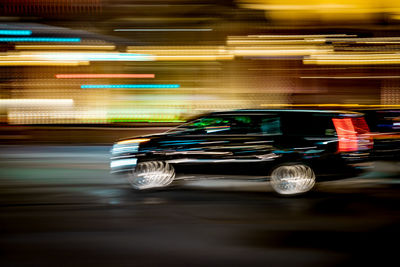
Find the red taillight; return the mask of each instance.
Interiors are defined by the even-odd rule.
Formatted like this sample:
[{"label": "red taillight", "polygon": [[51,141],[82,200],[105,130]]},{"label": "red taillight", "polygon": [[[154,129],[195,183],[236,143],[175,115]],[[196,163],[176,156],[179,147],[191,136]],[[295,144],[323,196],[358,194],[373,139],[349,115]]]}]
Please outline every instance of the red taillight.
[{"label": "red taillight", "polygon": [[369,133],[369,129],[367,123],[363,117],[359,117],[355,118],[336,118],[332,119],[339,139],[338,152],[348,152],[362,150],[371,149],[373,145],[373,140]]}]

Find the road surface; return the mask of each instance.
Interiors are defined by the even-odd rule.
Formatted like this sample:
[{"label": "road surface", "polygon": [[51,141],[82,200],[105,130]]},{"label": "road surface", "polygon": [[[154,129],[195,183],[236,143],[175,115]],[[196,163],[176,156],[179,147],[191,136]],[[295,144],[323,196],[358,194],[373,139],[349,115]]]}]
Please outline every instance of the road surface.
[{"label": "road surface", "polygon": [[0,266],[331,266],[386,265],[391,261],[398,261],[398,244],[400,236],[400,181],[395,174],[390,177],[374,172],[368,173],[361,177],[319,184],[313,193],[299,197],[280,197],[274,194],[267,183],[204,181],[170,189],[147,192],[133,192],[125,180],[116,178],[109,174],[108,161],[110,146],[0,146],[0,230]]}]

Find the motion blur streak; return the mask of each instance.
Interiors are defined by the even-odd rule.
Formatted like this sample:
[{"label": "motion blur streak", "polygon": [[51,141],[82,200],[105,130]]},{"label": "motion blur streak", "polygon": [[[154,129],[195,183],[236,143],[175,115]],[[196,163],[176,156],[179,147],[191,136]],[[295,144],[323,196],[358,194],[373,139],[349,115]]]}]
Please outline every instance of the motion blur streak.
[{"label": "motion blur streak", "polygon": [[234,55],[229,52],[226,47],[222,46],[184,46],[180,47],[174,46],[157,47],[153,46],[146,47],[140,46],[135,47],[130,45],[127,49],[127,53],[142,53],[149,54],[153,55],[155,60],[160,61],[209,61],[226,60],[230,60],[234,59]]},{"label": "motion blur streak", "polygon": [[259,106],[265,107],[269,107],[267,106],[274,107],[331,107],[333,108],[338,107],[347,108],[345,107],[354,108],[369,108],[367,107],[374,108],[393,108],[400,107],[400,105],[381,105],[353,104],[262,104]]},{"label": "motion blur streak", "polygon": [[100,61],[149,61],[154,59],[150,56],[141,54],[123,53],[118,53],[110,52],[106,53],[90,52],[64,52],[62,53],[45,53],[31,54],[31,56],[41,58],[48,60],[77,60]]},{"label": "motion blur streak", "polygon": [[82,40],[79,38],[56,38],[34,37],[0,37],[0,42],[79,42]]},{"label": "motion blur streak", "polygon": [[96,78],[155,78],[155,74],[56,74],[55,77],[59,79],[77,79]]},{"label": "motion blur streak", "polygon": [[29,106],[40,106],[44,105],[65,106],[70,106],[74,104],[74,100],[72,99],[0,99],[0,105],[24,106],[28,105]]},{"label": "motion blur streak", "polygon": [[72,66],[89,65],[89,61],[59,61],[61,60],[53,61],[41,61],[37,60],[21,61],[20,60],[10,61],[0,60],[0,66]]},{"label": "motion blur streak", "polygon": [[18,44],[14,46],[16,50],[113,50],[117,47],[114,45],[43,45],[20,45]]},{"label": "motion blur streak", "polygon": [[32,34],[32,31],[28,30],[0,30],[0,35],[17,35],[28,36]]},{"label": "motion blur streak", "polygon": [[146,138],[142,138],[140,139],[131,139],[117,142],[118,145],[130,144],[134,144],[150,141],[150,139]]},{"label": "motion blur streak", "polygon": [[[164,267],[203,266],[389,266],[398,261],[400,233],[400,0],[69,0],[0,0],[0,266],[160,266]],[[339,170],[353,178],[343,181],[320,183],[308,196],[277,198],[265,177],[270,173],[265,166],[286,163],[301,166],[281,168],[275,175],[286,187],[285,172],[296,176],[308,172],[303,160],[322,170]],[[329,110],[363,113],[371,133],[370,139],[362,133],[347,134],[345,123],[338,132],[332,120],[325,120]],[[193,128],[178,137],[179,126],[214,111],[243,112],[234,123],[225,124],[224,119],[198,131]],[[120,175],[123,168],[140,183],[131,182],[136,189],[170,182],[172,167],[187,170],[172,190],[156,190],[140,193],[131,192],[128,180],[109,176],[110,167]],[[331,158],[340,157],[367,172],[359,176],[338,166]],[[194,182],[192,174],[196,171],[213,172],[214,168],[230,172],[232,176],[218,175]],[[242,126],[249,122],[247,115],[268,108],[265,115],[252,119],[245,133]],[[250,183],[247,171],[254,172],[258,163],[261,175]],[[352,121],[354,130],[365,128],[363,123]],[[203,191],[183,187],[189,181]],[[134,166],[140,168],[145,174],[133,173]],[[287,112],[276,121],[277,112]],[[322,165],[316,161],[319,157],[327,162]],[[171,135],[162,140],[163,131]],[[317,182],[323,178],[315,171]],[[321,111],[314,116],[309,117],[316,109]],[[315,130],[310,137],[301,137]],[[143,164],[145,159],[154,163]]]},{"label": "motion blur streak", "polygon": [[108,89],[106,88],[115,89],[163,89],[178,88],[181,86],[178,84],[123,84],[121,85],[81,85],[82,90],[83,89]]},{"label": "motion blur streak", "polygon": [[228,36],[228,40],[232,40],[236,39],[240,40],[241,39],[253,38],[272,39],[302,39],[307,38],[307,39],[311,38],[338,37],[357,37],[357,35],[339,34],[311,34],[307,35],[249,35],[245,37],[239,36]]},{"label": "motion blur streak", "polygon": [[167,31],[176,32],[188,32],[192,31],[196,32],[207,31],[211,31],[214,29],[114,29],[114,31],[121,32],[159,32],[169,32]]}]

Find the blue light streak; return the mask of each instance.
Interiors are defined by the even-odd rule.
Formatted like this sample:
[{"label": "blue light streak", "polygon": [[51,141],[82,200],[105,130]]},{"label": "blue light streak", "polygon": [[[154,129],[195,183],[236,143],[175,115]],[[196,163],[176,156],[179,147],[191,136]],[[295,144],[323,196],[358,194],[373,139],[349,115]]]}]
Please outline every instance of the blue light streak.
[{"label": "blue light streak", "polygon": [[180,84],[125,84],[123,85],[81,85],[81,89],[165,89],[176,88],[180,88]]},{"label": "blue light streak", "polygon": [[0,35],[17,35],[28,36],[32,34],[32,31],[28,30],[0,30]]},{"label": "blue light streak", "polygon": [[0,37],[0,42],[79,42],[82,40],[79,38],[62,38],[50,37],[52,38],[46,37]]}]

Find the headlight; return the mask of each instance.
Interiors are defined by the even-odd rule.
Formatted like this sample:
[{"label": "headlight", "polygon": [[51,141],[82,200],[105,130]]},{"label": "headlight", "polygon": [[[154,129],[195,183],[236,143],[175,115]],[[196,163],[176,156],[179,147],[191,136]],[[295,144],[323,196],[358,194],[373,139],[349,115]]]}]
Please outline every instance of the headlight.
[{"label": "headlight", "polygon": [[142,138],[140,139],[130,139],[117,142],[118,145],[132,144],[136,144],[149,141],[151,140],[147,138]]},{"label": "headlight", "polygon": [[146,138],[142,138],[140,139],[131,139],[120,141],[115,144],[114,145],[111,152],[112,152],[112,155],[115,155],[127,153],[137,153],[139,149],[139,144],[145,142],[149,141],[151,139]]}]

